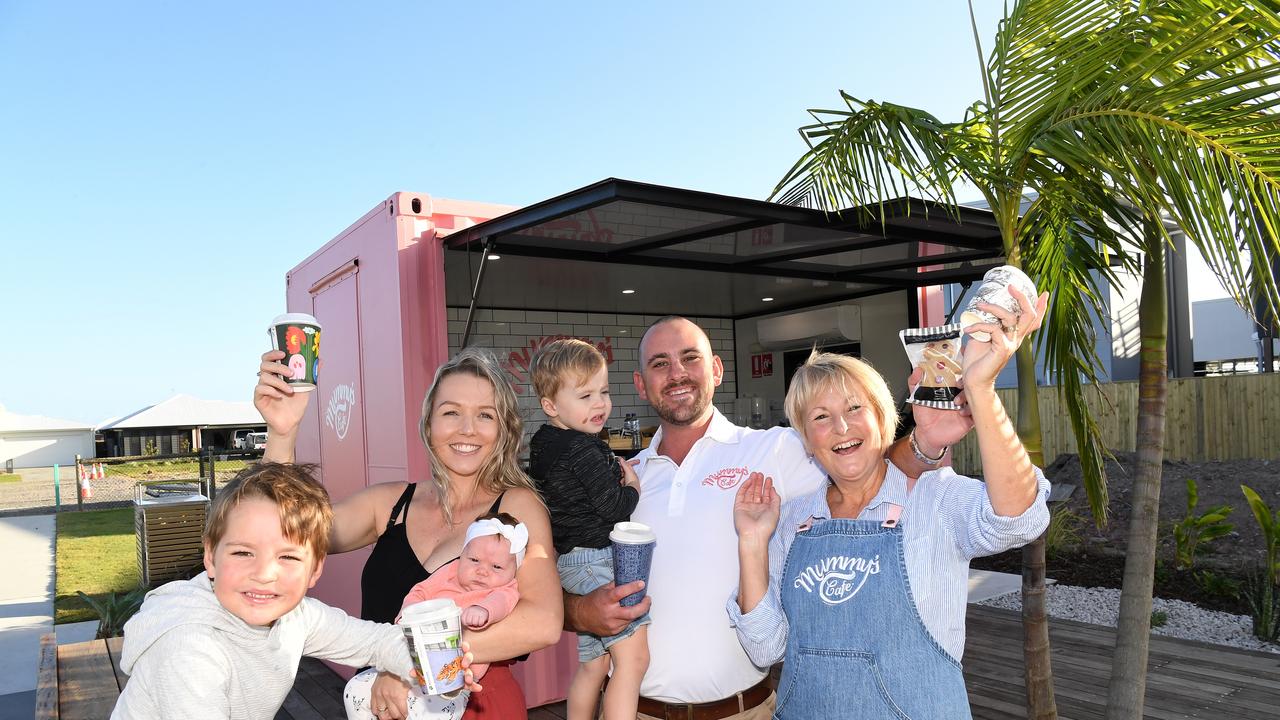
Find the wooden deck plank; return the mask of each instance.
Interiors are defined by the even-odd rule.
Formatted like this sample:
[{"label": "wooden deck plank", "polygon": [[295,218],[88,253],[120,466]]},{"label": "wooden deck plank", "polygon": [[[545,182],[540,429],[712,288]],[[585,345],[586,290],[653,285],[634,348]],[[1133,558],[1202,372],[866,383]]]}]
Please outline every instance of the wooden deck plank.
[{"label": "wooden deck plank", "polygon": [[58,648],[58,681],[59,717],[63,720],[99,720],[110,716],[119,694],[119,689],[106,644],[100,640],[64,645]]},{"label": "wooden deck plank", "polygon": [[58,720],[57,646],[55,633],[50,632],[42,635],[40,641],[40,655],[37,670],[37,681],[34,716],[35,720]]},{"label": "wooden deck plank", "polygon": [[105,642],[119,690],[123,692],[127,684],[129,677],[120,667],[120,660],[123,648],[124,639],[122,635],[105,640]]},{"label": "wooden deck plank", "polygon": [[[345,685],[337,675],[319,661],[309,658],[304,658],[299,668],[293,689],[286,698],[286,706],[295,720],[303,720],[311,717],[299,703],[290,703],[290,698],[296,696],[302,700],[321,718],[342,718],[346,715],[340,689]],[[336,695],[333,689],[334,683],[322,677],[325,675],[336,680],[339,686]],[[317,676],[322,676],[321,680],[317,681]]]}]

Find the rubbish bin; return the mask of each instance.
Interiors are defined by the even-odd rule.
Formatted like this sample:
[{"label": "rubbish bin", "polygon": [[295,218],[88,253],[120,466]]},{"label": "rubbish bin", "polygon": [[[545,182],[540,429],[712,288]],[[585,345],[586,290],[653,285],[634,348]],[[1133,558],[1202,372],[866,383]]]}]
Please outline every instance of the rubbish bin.
[{"label": "rubbish bin", "polygon": [[202,561],[202,535],[209,505],[208,497],[197,492],[152,494],[147,492],[148,483],[139,483],[135,489],[135,527],[137,540],[139,569],[143,584],[149,586],[189,576],[191,570]]}]

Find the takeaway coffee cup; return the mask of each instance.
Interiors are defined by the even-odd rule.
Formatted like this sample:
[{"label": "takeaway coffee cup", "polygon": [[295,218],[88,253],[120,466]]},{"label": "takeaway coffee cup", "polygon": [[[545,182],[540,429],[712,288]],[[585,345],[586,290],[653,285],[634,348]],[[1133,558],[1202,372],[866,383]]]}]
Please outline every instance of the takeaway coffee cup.
[{"label": "takeaway coffee cup", "polygon": [[[1035,284],[1020,270],[1012,266],[1006,265],[990,269],[985,273],[982,284],[960,317],[960,324],[962,328],[978,323],[986,323],[999,324],[999,319],[991,313],[976,308],[980,302],[998,306],[1016,314],[1021,314],[1021,307],[1009,292],[1009,286],[1015,287],[1034,303],[1037,296]],[[974,339],[985,342],[991,340],[988,332],[976,332],[971,334]]]},{"label": "takeaway coffee cup", "polygon": [[414,664],[414,672],[425,693],[431,695],[445,694],[462,688],[465,680],[461,664],[463,654],[460,646],[461,610],[451,599],[436,599],[417,603],[405,608],[398,623],[409,645],[410,654]]},{"label": "takeaway coffee cup", "polygon": [[284,378],[296,391],[309,391],[314,389],[318,379],[320,361],[319,348],[321,327],[315,317],[302,313],[287,313],[278,316],[273,320],[268,331],[275,349],[285,352],[286,356],[281,362],[290,367],[292,373]]},{"label": "takeaway coffee cup", "polygon": [[618,522],[610,533],[612,549],[615,583],[621,585],[642,579],[646,584],[646,588],[625,597],[619,603],[624,606],[633,606],[641,601],[646,593],[653,551],[656,544],[656,537],[651,528],[644,524],[636,522]]}]

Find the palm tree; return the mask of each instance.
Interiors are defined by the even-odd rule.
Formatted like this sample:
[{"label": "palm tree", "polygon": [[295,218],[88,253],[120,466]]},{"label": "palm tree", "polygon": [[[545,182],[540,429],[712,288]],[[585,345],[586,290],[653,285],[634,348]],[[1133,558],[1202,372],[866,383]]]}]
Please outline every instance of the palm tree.
[{"label": "palm tree", "polygon": [[[1246,260],[1276,246],[1280,205],[1276,174],[1280,131],[1270,113],[1275,103],[1275,14],[1270,8],[1239,5],[1229,14],[1207,0],[1136,3],[1118,0],[1021,0],[1000,24],[993,52],[982,68],[984,95],[958,123],[945,123],[921,110],[843,96],[845,110],[812,112],[816,122],[800,129],[810,148],[774,191],[783,201],[823,208],[871,207],[906,193],[953,205],[956,186],[963,180],[982,192],[999,226],[1009,262],[1024,267],[1051,296],[1048,317],[1036,344],[1068,410],[1081,455],[1087,493],[1096,522],[1105,523],[1107,499],[1098,429],[1083,403],[1081,385],[1098,380],[1090,311],[1101,311],[1099,282],[1114,279],[1103,247],[1129,269],[1142,268],[1139,474],[1126,573],[1120,633],[1109,707],[1113,717],[1141,716],[1154,557],[1165,382],[1164,261],[1166,217],[1194,243],[1239,300],[1253,287],[1274,300],[1276,285],[1265,262],[1245,273]],[[1038,542],[1024,549],[1023,609],[1028,715],[1037,719],[1056,717],[1043,599],[1044,547]],[[1043,465],[1031,348],[1018,352],[1019,402],[1018,431],[1037,465]],[[1026,190],[1037,193],[1028,207],[1022,207]],[[872,209],[864,221],[881,220]]]},{"label": "palm tree", "polygon": [[1140,353],[1137,461],[1116,647],[1108,696],[1108,718],[1141,718],[1143,709],[1157,530],[1167,382],[1165,260],[1171,223],[1197,247],[1240,305],[1250,310],[1252,297],[1265,297],[1273,313],[1278,303],[1277,285],[1269,261],[1280,243],[1280,84],[1280,19],[1271,0],[1212,3],[1201,0],[1176,0],[1126,7],[1109,32],[1134,39],[1112,62],[1113,68],[1086,93],[1056,110],[1045,124],[1040,147],[1068,168],[1102,173],[1125,208],[1133,208],[1141,227],[1128,251],[1142,260],[1143,285],[1139,305]]}]

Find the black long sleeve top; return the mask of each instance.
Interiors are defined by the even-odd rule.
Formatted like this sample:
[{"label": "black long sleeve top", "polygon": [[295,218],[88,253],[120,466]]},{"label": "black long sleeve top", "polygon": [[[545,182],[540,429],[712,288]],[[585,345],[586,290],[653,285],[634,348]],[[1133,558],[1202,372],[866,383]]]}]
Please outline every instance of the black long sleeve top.
[{"label": "black long sleeve top", "polygon": [[562,429],[545,423],[534,435],[530,444],[530,472],[549,509],[554,546],[561,555],[576,547],[603,548],[610,544],[609,535],[614,523],[627,520],[638,502],[639,494],[635,488],[621,485],[622,469],[607,443],[596,437],[579,431]]}]

